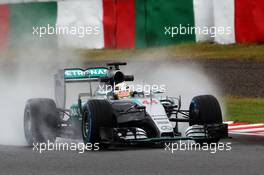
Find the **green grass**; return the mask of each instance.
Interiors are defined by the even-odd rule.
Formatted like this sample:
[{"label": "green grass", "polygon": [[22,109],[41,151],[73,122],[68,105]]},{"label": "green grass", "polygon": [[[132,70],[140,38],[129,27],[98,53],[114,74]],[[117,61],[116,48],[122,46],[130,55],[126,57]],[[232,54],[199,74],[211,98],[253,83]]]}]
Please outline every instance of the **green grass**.
[{"label": "green grass", "polygon": [[251,98],[231,97],[227,97],[225,98],[226,104],[227,120],[231,120],[237,122],[241,122],[260,123],[264,123],[264,98]]},{"label": "green grass", "polygon": [[[75,54],[79,56],[85,60],[89,59],[90,60],[101,61],[139,59],[137,60],[148,59],[154,60],[167,59],[245,59],[264,60],[264,45],[250,44],[251,45],[241,44],[221,45],[217,44],[207,43],[186,43],[180,44],[167,46],[147,48],[141,49],[76,49],[59,49],[61,53],[68,52]],[[0,51],[0,57],[12,57],[16,55],[22,54],[31,50],[29,49],[12,49],[5,51]],[[55,48],[54,52],[58,52],[57,48]],[[44,47],[45,52],[50,50],[48,48],[46,51]],[[31,49],[36,50],[34,48]]]},{"label": "green grass", "polygon": [[187,43],[181,44],[168,46],[151,48],[139,49],[105,49],[79,50],[79,52],[87,58],[99,60],[124,59],[146,59],[144,58],[151,59],[258,59],[256,60],[263,59],[264,61],[264,45],[257,45],[253,44],[249,45],[236,44],[228,45],[224,45],[205,43]]}]

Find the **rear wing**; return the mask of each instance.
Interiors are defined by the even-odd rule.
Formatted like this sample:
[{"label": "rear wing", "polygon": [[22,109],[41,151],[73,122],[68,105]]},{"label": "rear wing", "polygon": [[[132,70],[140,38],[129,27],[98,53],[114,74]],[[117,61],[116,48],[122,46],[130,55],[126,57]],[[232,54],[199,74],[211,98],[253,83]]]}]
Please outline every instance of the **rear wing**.
[{"label": "rear wing", "polygon": [[105,67],[94,67],[92,68],[83,69],[79,68],[72,68],[60,70],[55,74],[55,99],[57,107],[60,108],[64,109],[65,108],[66,100],[66,84],[68,83],[81,82],[94,82],[99,81],[99,78],[107,76],[109,69]]},{"label": "rear wing", "polygon": [[72,82],[79,81],[77,82],[84,81],[98,81],[98,78],[107,76],[108,70],[108,68],[102,67],[97,67],[93,68],[89,68],[84,70],[79,68],[68,69],[64,69],[64,80],[67,82]]}]

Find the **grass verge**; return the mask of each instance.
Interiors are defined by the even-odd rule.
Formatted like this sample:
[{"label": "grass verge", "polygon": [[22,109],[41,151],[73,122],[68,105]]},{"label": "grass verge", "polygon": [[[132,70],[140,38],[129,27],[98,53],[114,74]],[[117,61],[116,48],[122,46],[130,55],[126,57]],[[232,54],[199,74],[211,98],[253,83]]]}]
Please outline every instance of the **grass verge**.
[{"label": "grass verge", "polygon": [[[122,60],[131,59],[136,60],[149,59],[153,60],[168,59],[188,59],[192,60],[199,59],[235,59],[239,60],[243,59],[264,60],[264,45],[250,44],[234,44],[224,45],[209,43],[192,43],[185,43],[166,46],[136,49],[72,49],[60,49],[59,51],[63,53],[73,53],[79,55],[85,60],[104,61]],[[9,58],[16,57],[22,54],[33,51],[38,51],[34,48],[27,49],[22,48],[18,49],[17,48],[4,51],[0,51],[0,59],[8,57]],[[58,52],[57,48],[48,49],[42,48],[41,51],[49,52],[48,51]]]},{"label": "grass verge", "polygon": [[264,98],[251,98],[233,97],[226,97],[225,100],[226,104],[227,116],[227,120],[231,120],[237,122],[241,122],[260,123],[264,123]]},{"label": "grass verge", "polygon": [[207,43],[186,43],[184,44],[180,44],[168,46],[148,48],[142,49],[101,49],[83,50],[79,50],[84,57],[97,60],[122,59],[142,59],[146,58],[157,59],[247,59],[264,60],[264,45],[260,45],[250,44],[251,45],[241,44],[223,45]]}]

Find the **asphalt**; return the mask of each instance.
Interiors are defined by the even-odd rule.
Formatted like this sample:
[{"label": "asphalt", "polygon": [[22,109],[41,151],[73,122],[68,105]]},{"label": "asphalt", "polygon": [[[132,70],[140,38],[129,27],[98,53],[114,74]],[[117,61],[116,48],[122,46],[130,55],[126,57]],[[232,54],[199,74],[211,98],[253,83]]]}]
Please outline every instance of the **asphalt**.
[{"label": "asphalt", "polygon": [[176,174],[185,175],[200,174],[221,175],[226,174],[253,175],[263,174],[264,170],[263,166],[264,158],[263,154],[264,150],[264,137],[232,135],[230,139],[226,139],[221,143],[231,143],[231,151],[218,151],[214,154],[212,150],[188,151],[178,150],[173,152],[170,150],[163,148],[129,147],[124,147],[112,148],[107,151],[87,151],[81,154],[76,151],[47,151],[41,154],[35,150],[34,152],[31,147],[19,146],[0,146],[0,174],[19,174],[23,175],[40,174],[58,175],[85,174],[113,174],[117,175],[132,174]]}]

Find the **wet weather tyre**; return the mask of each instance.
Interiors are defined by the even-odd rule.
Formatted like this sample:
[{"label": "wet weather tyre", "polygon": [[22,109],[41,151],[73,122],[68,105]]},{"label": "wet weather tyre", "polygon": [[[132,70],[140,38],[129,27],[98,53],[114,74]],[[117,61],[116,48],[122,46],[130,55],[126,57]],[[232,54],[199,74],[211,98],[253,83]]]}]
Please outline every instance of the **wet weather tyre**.
[{"label": "wet weather tyre", "polygon": [[190,126],[197,124],[198,125],[211,124],[222,123],[222,114],[220,106],[217,99],[214,96],[210,95],[203,95],[201,96],[197,96],[192,99],[189,110],[190,112],[189,116],[190,120],[189,125],[190,123]]},{"label": "wet weather tyre", "polygon": [[99,149],[106,149],[111,144],[109,143],[102,142],[100,135],[100,128],[102,127],[109,128],[113,128],[116,124],[112,107],[110,103],[106,100],[89,100],[87,103],[86,107],[83,112],[82,129],[83,140],[85,144],[94,144],[92,145],[99,143]]},{"label": "wet weather tyre", "polygon": [[[222,119],[222,114],[220,106],[218,101],[214,96],[210,95],[203,95],[201,96],[197,96],[192,99],[189,110],[190,112],[189,117],[190,121],[189,124],[190,126],[195,125],[220,124],[223,122]],[[196,142],[201,144],[208,143],[206,144],[216,143],[221,139],[217,137],[214,138],[202,139],[195,139]]]},{"label": "wet weather tyre", "polygon": [[60,119],[58,110],[57,110],[55,102],[51,99],[39,98],[35,99],[29,99],[26,104],[26,106],[24,112],[24,132],[27,143],[31,146],[34,144],[41,143],[54,142],[56,138]]}]

